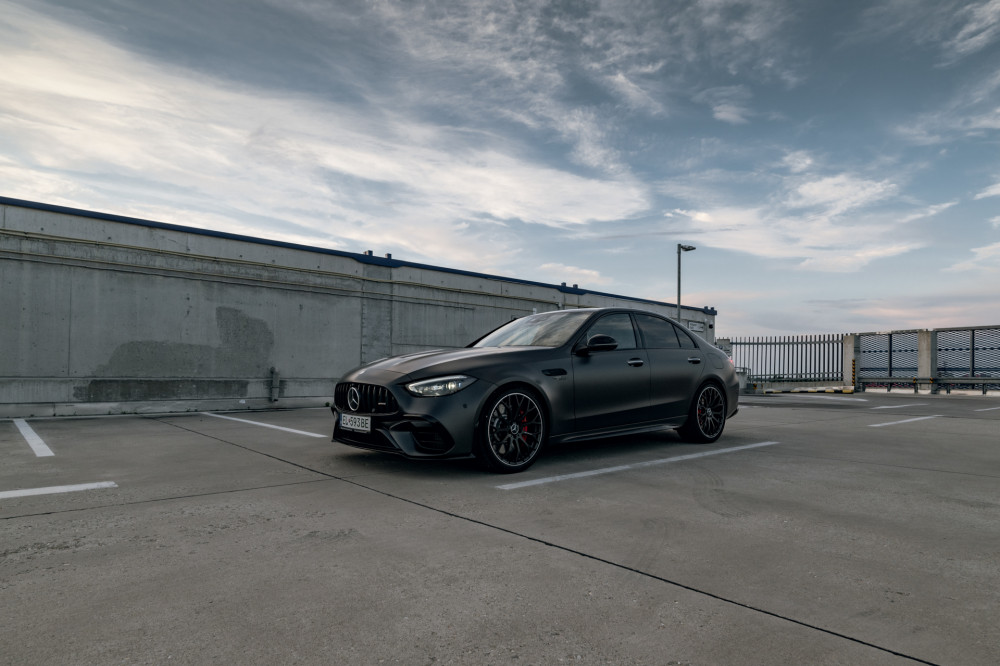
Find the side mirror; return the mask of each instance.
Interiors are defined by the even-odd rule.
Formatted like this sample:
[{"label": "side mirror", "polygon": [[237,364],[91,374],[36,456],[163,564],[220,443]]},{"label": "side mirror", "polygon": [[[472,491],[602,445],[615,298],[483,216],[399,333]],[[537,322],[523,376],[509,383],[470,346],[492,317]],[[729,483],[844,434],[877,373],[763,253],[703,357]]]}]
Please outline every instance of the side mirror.
[{"label": "side mirror", "polygon": [[597,334],[589,338],[585,344],[580,346],[575,350],[577,354],[583,356],[587,355],[592,352],[597,352],[612,351],[618,348],[618,342],[611,336],[601,334]]}]

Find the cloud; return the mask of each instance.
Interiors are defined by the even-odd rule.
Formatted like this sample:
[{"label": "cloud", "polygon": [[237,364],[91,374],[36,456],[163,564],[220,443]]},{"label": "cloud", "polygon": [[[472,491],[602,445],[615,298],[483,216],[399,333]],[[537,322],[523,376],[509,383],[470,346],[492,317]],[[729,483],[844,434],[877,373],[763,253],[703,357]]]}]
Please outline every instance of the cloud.
[{"label": "cloud", "polygon": [[961,86],[948,101],[935,111],[918,115],[908,122],[899,124],[896,128],[896,133],[905,140],[917,145],[931,145],[943,143],[956,137],[967,137],[975,139],[1000,130],[1000,107],[997,103],[997,98],[1000,93],[1000,71],[992,71],[987,75],[983,76]]},{"label": "cloud", "polygon": [[864,179],[848,174],[837,175],[804,182],[796,187],[786,202],[790,208],[823,208],[828,215],[838,215],[853,209],[866,206],[895,195],[899,189],[894,183],[887,181],[875,181]]},{"label": "cloud", "polygon": [[1000,196],[1000,182],[987,188],[976,194],[974,198],[977,200],[991,197]]},{"label": "cloud", "polygon": [[550,276],[552,280],[560,282],[565,282],[569,284],[578,284],[585,287],[590,287],[610,284],[613,281],[603,276],[599,272],[595,270],[576,267],[558,263],[546,263],[540,266],[543,273]]},{"label": "cloud", "polygon": [[747,105],[751,97],[749,89],[745,85],[721,87],[707,89],[696,95],[694,100],[712,107],[713,117],[720,121],[735,125],[741,125],[749,122],[748,118],[753,115]]},{"label": "cloud", "polygon": [[[646,187],[626,174],[610,177],[583,176],[527,157],[526,148],[485,133],[427,120],[403,105],[350,105],[315,96],[233,82],[149,59],[68,24],[15,5],[3,15],[0,49],[0,128],[11,143],[3,169],[6,195],[156,218],[177,223],[297,240],[312,238],[314,243],[350,249],[372,246],[373,239],[422,257],[448,257],[449,264],[485,270],[504,266],[516,240],[497,231],[497,221],[511,220],[559,228],[627,218],[650,207]],[[580,116],[573,130],[584,162],[598,163],[608,157],[595,118]],[[18,41],[32,42],[26,51]]]},{"label": "cloud", "polygon": [[939,51],[941,66],[951,66],[960,60],[981,52],[1000,40],[1000,0],[882,0],[863,12],[860,23],[863,27],[857,36],[880,41],[889,36],[899,35],[905,42],[934,47]]},{"label": "cloud", "polygon": [[806,171],[814,165],[814,160],[808,152],[803,150],[787,152],[781,163],[793,173],[801,173]]},{"label": "cloud", "polygon": [[958,10],[955,24],[958,31],[942,45],[950,60],[955,60],[986,49],[1000,38],[1000,0],[986,0],[970,4]]},{"label": "cloud", "polygon": [[[665,191],[690,203],[704,202],[704,207],[674,209],[669,219],[672,226],[684,224],[701,244],[794,264],[800,270],[831,272],[856,272],[875,261],[900,255],[924,247],[928,241],[912,233],[900,234],[904,226],[947,210],[953,203],[927,205],[915,209],[913,202],[900,200],[900,186],[892,179],[872,180],[850,173],[821,176],[804,176],[799,173],[773,178],[764,194],[747,194],[738,189],[725,190],[725,173],[712,173],[692,175],[687,182],[665,184]],[[795,162],[805,165],[806,159],[796,155]]]},{"label": "cloud", "polygon": [[930,205],[912,212],[900,216],[898,221],[902,224],[906,224],[938,215],[940,213],[952,208],[959,203],[955,201],[940,204]]},{"label": "cloud", "polygon": [[900,242],[894,238],[894,226],[887,224],[877,226],[866,222],[850,223],[833,221],[827,218],[811,218],[781,215],[764,208],[725,208],[699,212],[691,218],[700,233],[701,243],[712,247],[746,253],[769,259],[795,262],[799,269],[829,272],[850,272],[858,270],[874,260],[899,255],[924,246],[920,241]]},{"label": "cloud", "polygon": [[954,272],[969,271],[979,271],[991,273],[996,273],[1000,272],[1000,242],[986,246],[972,249],[974,257],[965,261],[953,265],[943,270]]}]

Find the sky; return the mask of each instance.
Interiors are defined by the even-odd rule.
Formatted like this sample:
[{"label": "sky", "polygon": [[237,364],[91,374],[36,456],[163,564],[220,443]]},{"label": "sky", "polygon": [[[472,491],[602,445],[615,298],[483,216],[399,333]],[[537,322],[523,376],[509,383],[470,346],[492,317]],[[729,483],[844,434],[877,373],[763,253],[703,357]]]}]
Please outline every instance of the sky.
[{"label": "sky", "polygon": [[1000,0],[510,0],[342,0],[0,0],[0,196],[355,252],[391,253],[397,259],[675,303],[678,242],[698,248],[683,255],[682,304],[716,307],[718,337],[860,332],[1000,324]]}]

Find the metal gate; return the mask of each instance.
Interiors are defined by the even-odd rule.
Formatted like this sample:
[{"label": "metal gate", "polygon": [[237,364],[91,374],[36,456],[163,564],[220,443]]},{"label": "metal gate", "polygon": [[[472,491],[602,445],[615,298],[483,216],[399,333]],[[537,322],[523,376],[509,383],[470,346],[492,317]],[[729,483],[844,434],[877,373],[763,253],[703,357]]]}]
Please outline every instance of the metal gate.
[{"label": "metal gate", "polygon": [[[978,384],[982,379],[999,378],[996,384],[986,383],[986,388],[995,390],[1000,388],[1000,328],[973,328],[969,329],[942,329],[937,332],[938,378],[963,378],[976,379]],[[951,384],[959,388],[973,388],[974,384],[965,385],[958,383]]]},{"label": "metal gate", "polygon": [[914,331],[888,333],[866,334],[859,335],[859,356],[857,366],[857,375],[859,379],[878,377],[913,379],[918,373],[918,333]]},{"label": "metal gate", "polygon": [[736,366],[746,370],[750,382],[761,382],[805,381],[810,382],[843,382],[843,334],[821,335],[736,338],[731,340],[733,361]]}]

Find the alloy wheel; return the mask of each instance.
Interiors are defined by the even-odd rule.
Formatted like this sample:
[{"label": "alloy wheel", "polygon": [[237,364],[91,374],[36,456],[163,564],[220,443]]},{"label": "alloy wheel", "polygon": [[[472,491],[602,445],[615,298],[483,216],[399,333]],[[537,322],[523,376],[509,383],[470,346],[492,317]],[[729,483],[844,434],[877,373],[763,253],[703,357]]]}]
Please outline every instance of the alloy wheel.
[{"label": "alloy wheel", "polygon": [[533,398],[521,392],[511,392],[501,396],[490,411],[486,429],[486,443],[497,462],[507,467],[514,468],[530,463],[539,451],[544,435],[544,424],[542,412]]},{"label": "alloy wheel", "polygon": [[698,397],[696,408],[697,425],[702,435],[707,438],[715,438],[720,434],[725,422],[725,399],[718,387],[710,384],[704,387]]}]

